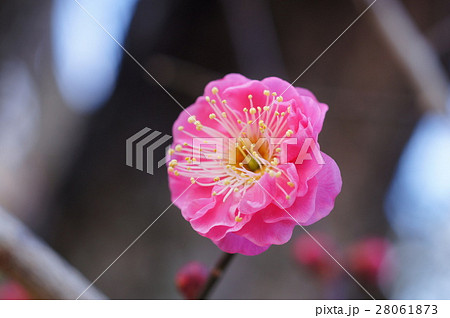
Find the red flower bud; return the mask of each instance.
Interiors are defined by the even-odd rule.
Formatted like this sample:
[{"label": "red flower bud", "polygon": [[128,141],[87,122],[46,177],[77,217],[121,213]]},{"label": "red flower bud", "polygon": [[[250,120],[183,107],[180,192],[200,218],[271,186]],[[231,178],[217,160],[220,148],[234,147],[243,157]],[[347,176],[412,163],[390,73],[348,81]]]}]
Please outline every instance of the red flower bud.
[{"label": "red flower bud", "polygon": [[[305,266],[321,278],[325,280],[329,280],[335,278],[339,273],[338,265],[334,261],[323,249],[323,248],[308,235],[304,234],[297,238],[293,246],[293,255],[298,264]],[[330,254],[336,257],[337,249],[333,240],[328,236],[322,233],[310,233]]]},{"label": "red flower bud", "polygon": [[190,262],[183,266],[177,273],[175,278],[175,282],[179,292],[183,295],[185,299],[196,299],[203,288],[207,280],[208,276],[208,271],[207,267],[203,264],[198,262]]},{"label": "red flower bud", "polygon": [[359,279],[372,284],[376,284],[381,271],[381,267],[385,258],[385,257],[391,246],[390,242],[384,238],[380,237],[371,237],[356,243],[349,248],[349,255],[350,269]]},{"label": "red flower bud", "polygon": [[18,283],[13,281],[7,280],[0,285],[0,299],[3,300],[26,300],[30,299],[30,296],[27,290],[25,290],[23,286]]}]

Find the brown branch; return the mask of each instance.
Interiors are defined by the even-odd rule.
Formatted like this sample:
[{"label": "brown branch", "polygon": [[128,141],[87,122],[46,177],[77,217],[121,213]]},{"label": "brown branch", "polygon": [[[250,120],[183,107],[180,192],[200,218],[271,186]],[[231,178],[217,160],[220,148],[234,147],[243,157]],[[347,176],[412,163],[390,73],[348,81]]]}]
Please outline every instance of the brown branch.
[{"label": "brown branch", "polygon": [[[433,111],[443,114],[447,113],[445,107],[449,93],[449,81],[440,63],[439,58],[425,38],[418,29],[401,2],[397,0],[378,0],[369,11],[373,18],[374,23],[379,33],[386,42],[394,55],[397,59],[417,93],[422,105],[423,111]],[[373,0],[358,0],[359,4],[363,3],[366,6],[373,2]]]},{"label": "brown branch", "polygon": [[215,285],[220,279],[223,273],[229,264],[235,254],[224,253],[216,265],[212,270],[203,290],[200,294],[198,298],[202,300],[207,299],[207,298],[209,294],[212,290]]},{"label": "brown branch", "polygon": [[[76,299],[90,283],[84,277],[40,239],[35,236],[26,226],[16,218],[5,211],[0,206],[0,270],[7,275],[21,283],[34,297],[41,299]],[[80,299],[105,299],[108,298],[94,287],[91,287]]]}]

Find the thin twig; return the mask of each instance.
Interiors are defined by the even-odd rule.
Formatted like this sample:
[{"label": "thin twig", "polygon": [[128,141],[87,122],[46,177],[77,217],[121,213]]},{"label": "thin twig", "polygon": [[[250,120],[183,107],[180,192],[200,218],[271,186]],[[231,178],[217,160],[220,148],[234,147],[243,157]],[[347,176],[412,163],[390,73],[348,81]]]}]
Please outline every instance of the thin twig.
[{"label": "thin twig", "polygon": [[209,277],[203,290],[198,298],[199,299],[207,299],[208,296],[211,291],[215,285],[220,279],[223,273],[227,267],[234,256],[235,254],[224,253],[219,260],[216,265],[212,270]]},{"label": "thin twig", "polygon": [[[20,283],[35,297],[41,299],[74,299],[89,285],[89,281],[46,244],[32,233],[23,223],[0,207],[0,270],[4,273]],[[83,299],[104,299],[108,298],[95,288],[92,288],[85,293]]]}]

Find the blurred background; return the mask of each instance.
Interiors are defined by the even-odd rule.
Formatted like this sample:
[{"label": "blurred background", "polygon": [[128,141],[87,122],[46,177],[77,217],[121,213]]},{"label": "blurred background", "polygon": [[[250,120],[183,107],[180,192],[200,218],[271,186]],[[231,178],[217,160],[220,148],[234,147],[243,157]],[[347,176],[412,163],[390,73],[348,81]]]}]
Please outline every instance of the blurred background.
[{"label": "blurred background", "polygon": [[[125,140],[147,126],[168,135],[181,109],[107,34],[106,30],[185,107],[194,102],[208,82],[234,71],[255,79],[277,76],[292,82],[344,31],[371,2],[367,1],[295,0],[139,0],[79,0],[89,15],[74,0],[2,0],[0,4],[0,207],[23,222],[88,279],[93,281],[171,203],[165,168],[158,169],[151,175],[125,165]],[[309,89],[330,108],[320,138],[321,148],[336,160],[343,176],[343,188],[332,214],[309,228],[344,266],[349,269],[374,296],[382,298],[450,298],[450,124],[448,114],[448,73],[450,69],[450,0],[379,0],[294,84]],[[290,242],[253,257],[237,256],[211,297],[221,299],[274,299],[369,298],[335,263],[329,264],[303,237],[303,231],[297,227]],[[196,234],[173,205],[97,282],[96,286],[112,299],[181,299],[175,281],[176,272],[189,261],[198,261],[211,268],[222,253],[214,244]],[[17,286],[4,274],[2,284],[17,293]],[[11,296],[6,288],[1,298],[30,296]],[[15,277],[23,286],[27,278]],[[0,271],[5,268],[0,256]]]}]

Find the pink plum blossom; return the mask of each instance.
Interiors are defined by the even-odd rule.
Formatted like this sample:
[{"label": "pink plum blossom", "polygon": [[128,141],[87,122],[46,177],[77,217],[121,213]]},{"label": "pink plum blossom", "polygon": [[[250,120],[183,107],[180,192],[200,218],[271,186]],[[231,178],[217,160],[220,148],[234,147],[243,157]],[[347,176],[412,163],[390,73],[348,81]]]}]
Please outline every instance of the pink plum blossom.
[{"label": "pink plum blossom", "polygon": [[181,210],[182,215],[200,235],[207,237],[225,252],[255,255],[262,253],[272,245],[280,245],[289,241],[296,225],[309,225],[328,215],[333,208],[335,199],[341,189],[342,182],[339,169],[334,160],[320,150],[318,139],[328,106],[319,102],[310,91],[292,86],[287,82],[275,77],[266,78],[261,81],[251,80],[239,74],[229,74],[222,79],[208,83],[202,96],[178,116],[173,128],[174,143],[169,151],[168,171],[172,200]]}]

